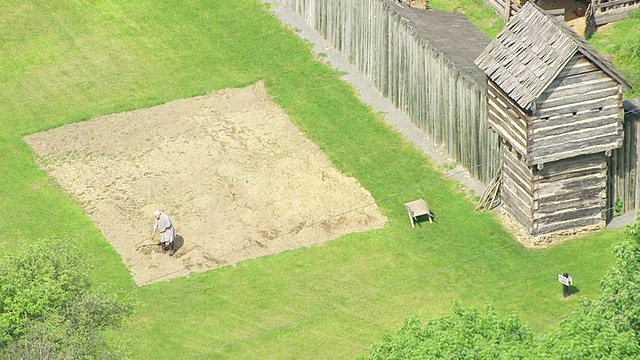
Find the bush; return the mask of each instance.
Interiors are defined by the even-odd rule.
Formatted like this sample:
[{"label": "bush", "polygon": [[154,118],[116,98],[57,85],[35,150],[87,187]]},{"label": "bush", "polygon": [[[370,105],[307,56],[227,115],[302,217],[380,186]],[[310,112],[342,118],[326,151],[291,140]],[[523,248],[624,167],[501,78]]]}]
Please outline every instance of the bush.
[{"label": "bush", "polygon": [[532,347],[533,341],[532,331],[515,316],[499,317],[491,306],[487,306],[483,312],[475,308],[464,309],[454,303],[453,310],[453,315],[432,319],[422,327],[418,318],[412,317],[406,320],[400,330],[394,335],[388,334],[384,336],[382,341],[373,345],[369,357],[358,357],[359,360],[443,359],[523,359]]},{"label": "bush", "polygon": [[118,327],[133,310],[133,304],[114,295],[92,288],[88,277],[89,269],[88,261],[67,240],[39,241],[28,248],[24,253],[12,258],[3,266],[3,270],[0,274],[0,326],[3,330],[0,336],[0,347],[9,358],[30,359],[106,359],[120,356],[116,348],[106,342],[101,335],[102,330]]}]

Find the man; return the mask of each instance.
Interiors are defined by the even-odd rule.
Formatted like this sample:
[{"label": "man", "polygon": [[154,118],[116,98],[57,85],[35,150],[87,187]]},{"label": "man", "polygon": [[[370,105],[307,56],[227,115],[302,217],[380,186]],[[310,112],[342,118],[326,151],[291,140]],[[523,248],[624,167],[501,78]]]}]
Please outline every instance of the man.
[{"label": "man", "polygon": [[162,252],[165,254],[168,248],[170,257],[174,254],[174,246],[175,230],[170,219],[169,215],[166,214],[156,209],[153,214],[155,218],[155,222],[153,230],[151,237],[155,235],[156,231],[159,231],[160,235],[160,243],[162,247]]}]

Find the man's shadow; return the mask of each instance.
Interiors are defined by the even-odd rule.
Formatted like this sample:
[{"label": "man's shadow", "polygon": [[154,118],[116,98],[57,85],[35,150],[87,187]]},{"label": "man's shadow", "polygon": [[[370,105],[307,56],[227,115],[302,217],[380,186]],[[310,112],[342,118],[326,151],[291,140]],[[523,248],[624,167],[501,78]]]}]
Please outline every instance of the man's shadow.
[{"label": "man's shadow", "polygon": [[174,254],[178,252],[184,245],[184,239],[182,235],[176,233],[174,240]]}]

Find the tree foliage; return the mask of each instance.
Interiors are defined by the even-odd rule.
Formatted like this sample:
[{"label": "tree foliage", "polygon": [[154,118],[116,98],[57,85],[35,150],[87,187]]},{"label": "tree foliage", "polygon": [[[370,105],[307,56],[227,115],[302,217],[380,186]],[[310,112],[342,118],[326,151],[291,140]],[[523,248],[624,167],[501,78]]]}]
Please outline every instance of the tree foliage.
[{"label": "tree foliage", "polygon": [[626,227],[627,239],[614,247],[615,262],[613,267],[606,273],[601,281],[601,290],[598,298],[594,300],[584,299],[579,309],[568,316],[560,323],[558,330],[545,337],[539,346],[549,358],[568,359],[572,358],[591,359],[635,359],[640,358],[640,277],[640,219]]},{"label": "tree foliage", "polygon": [[626,227],[626,240],[614,247],[615,265],[602,277],[600,295],[595,300],[583,299],[578,309],[565,316],[556,330],[547,335],[536,337],[531,330],[514,316],[500,318],[490,306],[483,313],[473,307],[465,310],[454,304],[452,315],[430,320],[423,327],[417,318],[413,317],[406,320],[400,330],[395,335],[385,334],[382,341],[373,345],[368,356],[358,358],[375,360],[426,359],[620,359],[640,359],[640,217],[635,223]]},{"label": "tree foliage", "polygon": [[3,357],[13,359],[101,359],[118,357],[118,352],[102,336],[103,330],[120,326],[125,318],[132,313],[133,307],[132,302],[92,287],[88,275],[90,267],[88,262],[77,249],[64,240],[40,241],[32,245],[23,253],[10,259],[3,265],[0,274],[0,345]]},{"label": "tree foliage", "polygon": [[614,247],[615,262],[613,266],[602,278],[600,286],[600,293],[597,299],[593,300],[586,299],[581,302],[581,308],[568,316],[561,322],[558,330],[546,337],[543,341],[541,347],[546,349],[546,353],[553,358],[612,359],[635,359],[640,358],[640,292],[640,226],[640,219],[626,228],[626,239]]},{"label": "tree foliage", "polygon": [[499,317],[491,306],[487,306],[484,312],[474,308],[465,309],[454,303],[452,315],[430,320],[422,327],[418,318],[412,317],[406,320],[400,330],[394,335],[386,334],[381,342],[373,345],[371,353],[366,359],[386,359],[390,360],[413,359],[521,359],[525,357],[527,348],[532,344],[533,338],[531,330],[526,326],[515,316],[503,318]]}]

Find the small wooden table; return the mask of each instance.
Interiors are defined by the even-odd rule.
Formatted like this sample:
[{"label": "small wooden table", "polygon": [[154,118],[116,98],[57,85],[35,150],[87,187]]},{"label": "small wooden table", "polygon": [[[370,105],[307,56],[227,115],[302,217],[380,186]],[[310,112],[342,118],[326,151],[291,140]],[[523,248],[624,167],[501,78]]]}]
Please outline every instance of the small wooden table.
[{"label": "small wooden table", "polygon": [[417,199],[419,200],[412,201],[404,204],[405,209],[410,219],[412,227],[415,228],[415,223],[418,222],[418,217],[426,215],[428,218],[431,224],[433,216],[430,211],[427,202],[422,199]]}]

